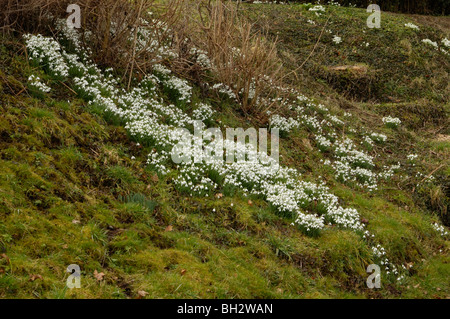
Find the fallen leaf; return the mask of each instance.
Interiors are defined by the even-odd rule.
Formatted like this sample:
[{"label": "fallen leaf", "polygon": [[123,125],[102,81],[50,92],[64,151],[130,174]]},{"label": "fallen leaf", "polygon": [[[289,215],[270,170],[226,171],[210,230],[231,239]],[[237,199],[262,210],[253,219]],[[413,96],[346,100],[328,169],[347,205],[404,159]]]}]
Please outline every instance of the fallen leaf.
[{"label": "fallen leaf", "polygon": [[184,275],[186,273],[186,269],[181,269],[180,273],[182,274],[180,275]]},{"label": "fallen leaf", "polygon": [[98,273],[98,272],[96,269],[94,272],[94,276],[97,280],[98,281],[102,281],[104,276],[106,275],[102,272]]},{"label": "fallen leaf", "polygon": [[140,290],[139,292],[138,290],[139,299],[143,298],[150,293],[147,292],[142,290]]},{"label": "fallen leaf", "polygon": [[67,243],[66,245],[65,243],[62,247],[63,249],[67,249],[68,247]]},{"label": "fallen leaf", "polygon": [[75,224],[79,224],[80,222],[80,221],[75,219],[71,221],[73,222],[71,223]]},{"label": "fallen leaf", "polygon": [[219,199],[223,197],[223,194],[221,193],[219,193],[214,196]]},{"label": "fallen leaf", "polygon": [[38,275],[34,274],[32,275],[30,275],[30,281],[36,281],[34,280],[39,279],[43,280],[43,277],[41,275],[37,274]]},{"label": "fallen leaf", "polygon": [[173,227],[174,226],[170,225],[166,227],[165,232],[168,232],[173,231]]},{"label": "fallen leaf", "polygon": [[3,254],[0,255],[2,258],[6,259],[8,263],[10,263],[10,259],[7,255],[3,253]]},{"label": "fallen leaf", "polygon": [[254,204],[253,203],[251,200],[248,200],[248,203],[250,206]]},{"label": "fallen leaf", "polygon": [[159,175],[155,174],[151,176],[151,180],[154,182],[158,182],[159,180],[158,176]]}]

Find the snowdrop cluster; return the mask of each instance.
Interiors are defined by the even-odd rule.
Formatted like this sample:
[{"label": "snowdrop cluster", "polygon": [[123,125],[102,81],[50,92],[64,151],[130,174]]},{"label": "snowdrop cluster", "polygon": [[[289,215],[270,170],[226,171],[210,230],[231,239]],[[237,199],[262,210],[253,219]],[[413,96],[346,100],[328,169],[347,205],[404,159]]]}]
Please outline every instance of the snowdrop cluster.
[{"label": "snowdrop cluster", "polygon": [[287,1],[275,0],[271,0],[261,1],[257,0],[252,2],[254,3],[252,4],[288,4],[288,2]]},{"label": "snowdrop cluster", "polygon": [[38,76],[32,75],[28,78],[29,85],[37,90],[42,93],[47,93],[51,91],[51,88],[41,82],[41,80]]},{"label": "snowdrop cluster", "polygon": [[[354,185],[372,190],[377,189],[377,180],[379,176],[373,171],[375,165],[371,156],[358,149],[352,140],[348,138],[343,139],[338,137],[336,129],[345,125],[345,122],[337,117],[336,115],[330,114],[328,109],[324,106],[296,92],[291,92],[296,94],[297,98],[293,101],[289,101],[289,108],[298,114],[297,119],[292,117],[286,118],[276,114],[272,115],[270,119],[270,126],[278,128],[282,132],[288,132],[303,125],[310,129],[314,133],[317,147],[322,151],[331,151],[335,158],[335,162],[325,161],[325,165],[329,165],[336,171],[336,178],[346,183],[350,183]],[[323,115],[326,119],[320,119],[317,110]],[[372,141],[368,138],[366,138],[368,144],[373,145]]]},{"label": "snowdrop cluster", "polygon": [[320,135],[317,135],[316,138],[316,140],[319,150],[324,151],[328,150],[331,148],[332,144],[332,142],[325,137]]},{"label": "snowdrop cluster", "polygon": [[215,90],[221,94],[225,95],[229,98],[236,101],[237,97],[236,95],[230,87],[225,84],[221,83],[217,83],[212,86],[212,89]]},{"label": "snowdrop cluster", "polygon": [[176,96],[177,100],[186,103],[190,103],[190,99],[192,94],[192,88],[186,80],[177,77],[171,74],[171,70],[160,64],[153,65],[153,69],[159,79],[158,83],[160,83],[166,88],[171,91],[176,92]]},{"label": "snowdrop cluster", "polygon": [[378,143],[382,143],[386,142],[387,138],[387,136],[383,134],[377,133],[372,133],[371,132],[370,137],[373,141]]},{"label": "snowdrop cluster", "polygon": [[353,182],[369,189],[376,189],[377,187],[376,174],[371,171],[376,166],[373,162],[373,158],[369,155],[357,149],[353,141],[347,137],[342,140],[335,141],[335,147],[334,151],[337,158],[333,166],[334,166],[338,178],[346,182]]},{"label": "snowdrop cluster", "polygon": [[381,258],[386,255],[385,248],[384,249],[381,245],[377,244],[379,245],[372,247],[372,251],[374,255],[380,258]]},{"label": "snowdrop cluster", "polygon": [[[218,187],[220,181],[222,187],[229,187],[237,189],[248,195],[260,195],[280,211],[287,211],[293,215],[294,224],[308,232],[316,232],[323,228],[325,219],[339,226],[362,231],[363,226],[359,221],[359,215],[356,210],[341,207],[337,197],[329,193],[327,187],[300,181],[300,174],[295,170],[281,167],[274,160],[252,148],[250,144],[240,145],[236,143],[235,148],[245,149],[250,158],[252,153],[259,161],[236,161],[228,164],[221,160],[214,160],[207,163],[183,162],[178,165],[178,174],[174,181],[176,185],[188,192],[207,195],[212,190]],[[105,75],[97,68],[90,65],[80,68],[81,74],[73,78],[77,92],[91,103],[104,108],[105,112],[121,119],[132,136],[155,148],[149,155],[147,162],[161,174],[166,174],[174,167],[168,158],[174,146],[186,137],[186,132],[180,132],[179,127],[185,127],[193,124],[193,120],[174,105],[167,105],[157,97],[155,89],[147,90],[149,84],[157,84],[158,80],[153,77],[145,77],[140,85],[128,92],[118,88],[117,80]],[[50,52],[61,65],[52,64],[56,71],[62,67],[68,69],[72,67],[71,63],[82,64],[79,59],[69,58],[62,48],[56,45],[56,41],[50,38],[28,36],[30,44],[28,49],[33,57],[35,51],[39,52],[42,61],[48,60],[44,50],[36,44],[36,39],[41,38],[43,45],[58,48]],[[186,82],[177,80],[163,67],[157,67],[155,73],[162,83],[167,76],[173,83],[184,83],[180,85],[174,84],[174,89],[185,93]],[[187,147],[185,152],[192,156],[195,148]],[[211,172],[218,178],[216,182],[210,176]],[[215,148],[214,141],[205,147]],[[204,105],[201,112],[206,112]],[[235,143],[230,140],[224,143]]]},{"label": "snowdrop cluster", "polygon": [[442,44],[448,48],[450,48],[450,40],[449,40],[446,38],[445,37],[442,41],[441,40]]},{"label": "snowdrop cluster", "polygon": [[289,133],[293,128],[297,128],[300,126],[300,122],[292,118],[293,117],[287,118],[283,117],[277,114],[272,116],[271,115],[270,121],[269,119],[271,129],[272,128],[276,128],[280,130],[278,131],[285,133]]},{"label": "snowdrop cluster", "polygon": [[316,14],[320,14],[320,12],[325,12],[325,7],[321,5],[315,5],[314,7],[310,8],[309,7],[309,11],[316,12]]},{"label": "snowdrop cluster", "polygon": [[405,27],[413,29],[418,31],[419,30],[420,30],[418,26],[412,23],[407,23],[406,25],[405,23]]},{"label": "snowdrop cluster", "polygon": [[209,69],[213,66],[212,65],[211,61],[208,56],[208,52],[205,51],[194,47],[190,50],[190,54],[194,56],[194,60],[201,66],[205,68]]},{"label": "snowdrop cluster", "polygon": [[392,128],[396,128],[401,124],[401,120],[398,118],[396,118],[389,116],[385,117],[383,117],[382,122],[387,126]]},{"label": "snowdrop cluster", "polygon": [[384,266],[384,270],[385,270],[387,275],[391,274],[397,276],[397,281],[401,280],[404,276],[399,276],[399,272],[396,266],[390,263],[389,259],[386,257],[386,253],[385,248],[378,244],[377,245],[372,247],[371,246],[373,254],[381,261],[379,261],[382,266]]},{"label": "snowdrop cluster", "polygon": [[159,153],[155,150],[153,150],[148,154],[147,165],[148,165],[153,168],[160,173],[160,174],[165,175],[168,173],[168,169],[165,165],[165,164],[168,160],[169,156],[168,152],[165,152],[164,150]]},{"label": "snowdrop cluster", "polygon": [[369,136],[364,136],[363,139],[364,140],[360,143],[368,145],[369,146],[373,146],[374,142]]},{"label": "snowdrop cluster", "polygon": [[400,163],[399,163],[392,165],[388,166],[384,165],[383,167],[383,171],[377,174],[380,179],[389,180],[395,173],[395,172],[399,170],[401,166],[400,167]]},{"label": "snowdrop cluster", "polygon": [[422,42],[432,46],[436,48],[437,50],[438,46],[438,43],[429,39],[423,39]]},{"label": "snowdrop cluster", "polygon": [[[371,237],[360,220],[360,216],[356,209],[342,207],[337,197],[329,192],[325,184],[315,184],[301,180],[301,174],[295,169],[280,166],[275,160],[260,152],[248,143],[244,145],[226,140],[220,146],[216,140],[212,140],[201,148],[191,147],[197,140],[186,128],[195,125],[194,119],[205,120],[212,118],[213,111],[209,105],[201,104],[194,109],[192,119],[175,105],[166,103],[158,95],[157,86],[168,87],[177,92],[186,103],[190,103],[191,89],[188,82],[172,75],[170,70],[161,65],[155,65],[154,74],[147,75],[138,86],[129,91],[119,88],[119,81],[110,74],[106,75],[95,65],[84,58],[68,54],[54,39],[31,35],[25,37],[30,58],[43,65],[47,65],[49,73],[72,78],[76,92],[91,104],[95,104],[109,114],[121,120],[132,137],[153,148],[148,156],[147,163],[160,174],[175,173],[174,184],[179,190],[195,196],[208,196],[219,188],[226,190],[242,192],[244,196],[261,196],[278,211],[290,215],[293,220],[292,224],[313,235],[330,224],[364,233],[364,238]],[[348,139],[340,140],[333,128],[343,123],[340,119],[329,116],[329,121],[320,118],[316,110],[328,113],[327,109],[301,94],[293,91],[297,96],[291,103],[290,109],[297,113],[298,117],[286,119],[276,115],[271,117],[271,127],[288,131],[302,125],[309,127],[315,133],[317,144],[333,150],[336,158],[335,165],[337,171],[344,176],[363,176],[364,184],[370,188],[376,183],[370,170],[374,165],[371,157],[356,148],[353,142]],[[171,159],[174,147],[181,145],[182,154],[190,158],[197,158],[200,152],[219,149],[219,154],[231,147],[230,142],[238,150],[257,160],[249,161],[244,159],[226,162],[220,157],[198,162],[188,161],[175,165]],[[397,272],[396,267],[390,267],[382,247],[375,246],[374,254],[382,256],[387,271]],[[221,83],[212,87],[231,98],[235,98],[231,89]],[[325,127],[332,132],[325,133]]]},{"label": "snowdrop cluster", "polygon": [[170,89],[176,91],[179,95],[178,99],[189,104],[192,93],[192,88],[188,83],[187,81],[174,76],[170,76],[167,80],[164,81],[164,84]]},{"label": "snowdrop cluster", "polygon": [[336,6],[340,7],[341,6],[339,2],[337,1],[331,0],[327,2],[327,4],[332,6]]},{"label": "snowdrop cluster", "polygon": [[342,38],[336,35],[334,35],[332,41],[336,44],[340,44],[342,42]]},{"label": "snowdrop cluster", "polygon": [[26,45],[30,53],[30,59],[36,63],[40,65],[46,65],[53,76],[65,78],[69,75],[69,70],[61,54],[61,47],[59,43],[51,38],[44,37],[41,35],[33,36],[35,35],[23,35],[26,42]]},{"label": "snowdrop cluster", "polygon": [[440,225],[436,222],[432,224],[433,227],[441,236],[445,236],[449,234],[448,233],[444,227],[445,226]]},{"label": "snowdrop cluster", "polygon": [[200,121],[210,120],[214,114],[215,112],[210,105],[203,103],[199,103],[199,104],[195,110],[193,112],[193,118],[196,120],[202,120]]},{"label": "snowdrop cluster", "polygon": [[413,161],[418,158],[418,155],[416,154],[409,154],[408,156],[407,154],[407,159],[412,162]]},{"label": "snowdrop cluster", "polygon": [[342,120],[341,120],[335,115],[329,115],[328,119],[335,124],[338,124],[336,125],[341,126],[345,124]]},{"label": "snowdrop cluster", "polygon": [[441,52],[447,55],[450,55],[449,51],[447,51],[444,47],[450,48],[450,41],[446,38],[445,38],[441,41],[443,45],[444,46],[439,47],[439,44],[435,41],[433,41],[429,39],[423,39],[422,42],[429,45],[433,46],[436,50]]}]

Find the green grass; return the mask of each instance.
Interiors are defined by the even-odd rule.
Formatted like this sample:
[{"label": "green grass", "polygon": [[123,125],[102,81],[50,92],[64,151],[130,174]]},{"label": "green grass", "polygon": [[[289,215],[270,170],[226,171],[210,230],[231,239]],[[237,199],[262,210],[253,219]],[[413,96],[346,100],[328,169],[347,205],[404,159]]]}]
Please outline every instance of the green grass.
[{"label": "green grass", "polygon": [[[298,169],[306,180],[316,181],[320,176],[347,207],[355,207],[368,222],[367,228],[388,251],[389,258],[397,265],[414,265],[402,284],[388,276],[382,276],[382,290],[371,290],[366,287],[366,266],[376,262],[367,244],[359,235],[349,231],[326,227],[319,236],[309,237],[291,225],[289,218],[277,215],[265,201],[253,197],[252,202],[238,193],[224,190],[222,198],[187,197],[175,189],[168,176],[159,176],[144,164],[151,149],[138,147],[128,137],[120,122],[81,100],[57,82],[52,85],[52,93],[36,99],[21,90],[28,76],[37,72],[22,56],[14,54],[20,45],[17,39],[2,39],[0,46],[1,80],[0,157],[0,253],[7,257],[0,257],[0,298],[136,298],[143,289],[149,298],[449,298],[449,242],[434,231],[431,224],[438,220],[448,198],[436,191],[436,187],[444,186],[450,176],[448,166],[437,171],[434,184],[412,189],[418,180],[394,179],[383,184],[372,194],[339,183],[329,168],[316,163],[326,157],[314,148],[308,129],[299,129],[281,140],[282,162]],[[330,109],[340,111],[346,104],[354,113],[352,125],[362,125],[389,136],[387,143],[373,145],[371,152],[380,152],[384,148],[396,151],[376,159],[380,164],[406,162],[405,154],[420,153],[422,171],[431,172],[449,156],[449,141],[438,139],[431,132],[439,128],[448,111],[448,106],[441,103],[449,94],[442,89],[442,56],[418,46],[419,36],[401,26],[409,20],[406,16],[385,14],[383,30],[366,31],[367,40],[360,33],[367,14],[360,9],[334,8],[331,28],[345,40],[337,49],[327,34],[302,72],[304,93],[321,99],[318,91],[330,97]],[[320,28],[307,25],[307,17],[324,23],[326,16],[317,18],[302,5],[282,6],[252,6],[254,17],[273,19],[273,32],[281,35],[280,54],[296,66],[308,54],[317,40]],[[348,78],[341,82],[317,69],[319,65],[359,64],[363,63],[376,73],[372,84],[378,95],[372,99],[364,99],[348,86]],[[233,112],[233,106],[212,99],[211,104],[218,110],[217,120],[230,127],[243,127],[254,124]],[[66,289],[65,281],[69,275],[65,270],[70,263],[81,266],[81,289]],[[405,125],[394,131],[384,127],[381,118],[386,114],[400,116]],[[437,31],[423,27],[423,36],[432,37]],[[369,49],[357,45],[363,40],[374,44]],[[100,282],[94,276],[94,271],[106,274]],[[423,129],[423,114],[428,115],[427,128]],[[424,111],[416,106],[415,101],[430,108]],[[428,70],[432,70],[432,79],[427,78]],[[389,97],[403,101],[391,103]],[[400,50],[395,48],[400,39]]]}]

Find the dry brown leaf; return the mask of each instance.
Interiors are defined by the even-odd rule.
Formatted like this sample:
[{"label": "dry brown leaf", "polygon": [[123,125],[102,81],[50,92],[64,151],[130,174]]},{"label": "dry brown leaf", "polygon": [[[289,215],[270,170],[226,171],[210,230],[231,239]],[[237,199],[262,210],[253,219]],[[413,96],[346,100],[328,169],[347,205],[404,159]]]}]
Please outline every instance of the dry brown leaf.
[{"label": "dry brown leaf", "polygon": [[253,204],[254,203],[250,200],[248,200],[248,203],[251,207]]},{"label": "dry brown leaf", "polygon": [[75,219],[71,221],[73,222],[71,223],[75,224],[79,224],[80,222],[80,221]]},{"label": "dry brown leaf", "polygon": [[102,281],[104,276],[106,275],[102,272],[99,273],[96,269],[94,272],[94,276],[97,280],[98,281]]},{"label": "dry brown leaf", "polygon": [[186,273],[186,269],[181,269],[180,273],[182,274],[180,275],[184,275]]},{"label": "dry brown leaf", "polygon": [[43,277],[41,275],[37,274],[33,274],[31,275],[30,276],[30,281],[35,281],[37,279],[43,280]]},{"label": "dry brown leaf", "polygon": [[139,299],[143,298],[150,293],[147,292],[142,290],[140,290],[139,292],[138,290]]},{"label": "dry brown leaf", "polygon": [[0,255],[2,258],[6,259],[7,262],[10,263],[10,258],[4,253]]},{"label": "dry brown leaf", "polygon": [[223,194],[221,193],[219,193],[214,196],[219,199],[223,197]]},{"label": "dry brown leaf", "polygon": [[173,231],[173,227],[174,226],[170,225],[166,227],[165,232],[168,232]]},{"label": "dry brown leaf", "polygon": [[151,180],[154,182],[158,182],[159,180],[158,175],[157,174],[153,174],[151,177]]}]

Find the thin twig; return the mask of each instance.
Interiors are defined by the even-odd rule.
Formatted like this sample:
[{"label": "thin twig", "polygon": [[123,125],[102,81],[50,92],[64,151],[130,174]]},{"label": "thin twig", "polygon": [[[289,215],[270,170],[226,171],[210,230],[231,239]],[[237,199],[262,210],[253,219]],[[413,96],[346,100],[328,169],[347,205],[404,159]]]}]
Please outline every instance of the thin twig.
[{"label": "thin twig", "polygon": [[321,39],[325,29],[331,17],[331,14],[330,14],[327,19],[325,24],[322,29],[318,39],[309,55],[308,56],[305,60],[299,67],[292,71],[286,74],[283,78],[293,73],[295,74],[298,79],[296,72],[303,67],[307,61],[308,61],[315,51]]},{"label": "thin twig", "polygon": [[127,88],[128,91],[130,88],[133,72],[134,68],[136,51],[136,46],[138,30],[139,23],[140,21],[141,13],[144,2],[141,0],[140,3],[136,24],[135,24],[133,48],[133,55],[131,61],[131,66],[128,83]]},{"label": "thin twig", "polygon": [[[422,183],[427,179],[434,173],[441,168],[444,167],[444,164],[441,164],[440,166],[435,169],[429,174],[421,180],[418,184],[418,185]],[[413,193],[415,190],[415,186],[412,191]]]}]

